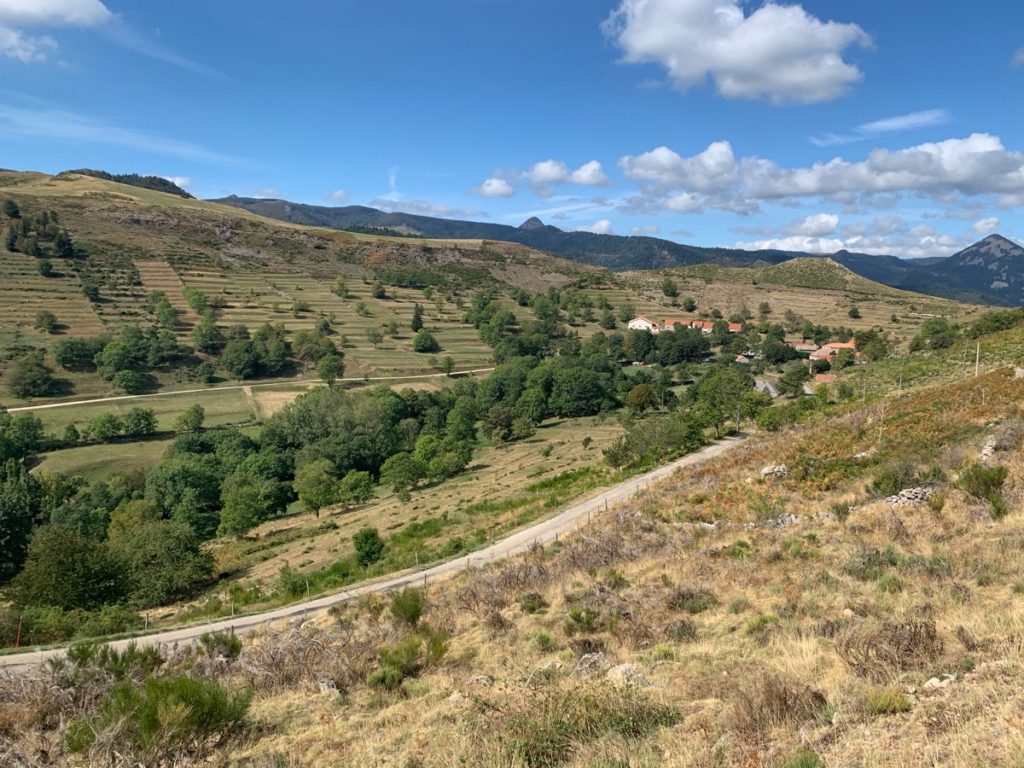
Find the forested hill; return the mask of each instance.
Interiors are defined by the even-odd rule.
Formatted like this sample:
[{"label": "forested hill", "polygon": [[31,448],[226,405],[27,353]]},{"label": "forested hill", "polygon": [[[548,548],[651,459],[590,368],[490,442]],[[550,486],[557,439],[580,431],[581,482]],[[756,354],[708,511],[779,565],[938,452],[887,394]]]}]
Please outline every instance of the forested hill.
[{"label": "forested hill", "polygon": [[189,199],[194,197],[172,181],[164,177],[149,175],[141,175],[136,173],[126,174],[112,174],[105,171],[92,169],[76,169],[63,172],[67,174],[74,174],[88,176],[105,180],[166,193]]},{"label": "forested hill", "polygon": [[691,246],[653,237],[608,235],[565,231],[532,218],[519,227],[492,223],[438,218],[397,212],[391,213],[363,206],[328,207],[292,203],[285,200],[229,197],[210,202],[229,204],[268,217],[294,223],[352,230],[376,229],[398,234],[442,238],[499,240],[517,243],[590,264],[617,270],[663,268],[713,262],[726,266],[763,266],[779,263],[795,256],[810,255],[775,250],[753,251]]}]

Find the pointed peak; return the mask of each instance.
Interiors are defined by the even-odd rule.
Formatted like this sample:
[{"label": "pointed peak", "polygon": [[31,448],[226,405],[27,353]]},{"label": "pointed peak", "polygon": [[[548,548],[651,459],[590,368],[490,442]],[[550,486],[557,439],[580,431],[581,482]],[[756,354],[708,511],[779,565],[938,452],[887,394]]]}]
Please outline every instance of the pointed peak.
[{"label": "pointed peak", "polygon": [[518,228],[522,230],[533,230],[543,228],[545,225],[537,216],[532,216],[522,223]]}]

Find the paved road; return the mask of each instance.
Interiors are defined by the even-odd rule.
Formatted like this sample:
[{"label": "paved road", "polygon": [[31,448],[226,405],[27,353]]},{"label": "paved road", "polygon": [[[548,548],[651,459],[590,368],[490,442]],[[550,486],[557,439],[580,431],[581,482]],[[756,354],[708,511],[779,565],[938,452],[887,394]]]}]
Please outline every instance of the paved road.
[{"label": "paved road", "polygon": [[[321,379],[285,379],[251,384],[201,388],[151,393],[139,395],[124,395],[73,401],[65,401],[29,406],[12,407],[6,410],[11,413],[83,405],[107,402],[204,393],[249,389],[253,387],[278,386],[289,384],[313,384],[322,383]],[[339,378],[338,383],[350,383],[370,381],[377,381],[381,382],[424,379],[446,377],[456,377],[494,371],[493,367],[460,371],[454,371],[450,374],[442,373],[396,376]]]},{"label": "paved road", "polygon": [[[347,590],[262,613],[238,617],[154,633],[129,640],[114,641],[111,645],[119,649],[132,642],[142,645],[160,645],[191,642],[207,632],[226,631],[246,633],[278,621],[321,614],[333,606],[369,593],[380,593],[411,585],[432,582],[469,568],[523,552],[535,543],[544,544],[588,522],[593,514],[628,500],[652,484],[669,476],[680,469],[697,464],[722,454],[740,444],[746,437],[742,435],[721,440],[673,462],[612,487],[567,509],[559,514],[514,533],[469,556],[449,561],[415,572],[407,572],[362,583]],[[37,667],[49,659],[62,656],[64,651],[58,648],[0,657],[0,671],[21,672]]]}]

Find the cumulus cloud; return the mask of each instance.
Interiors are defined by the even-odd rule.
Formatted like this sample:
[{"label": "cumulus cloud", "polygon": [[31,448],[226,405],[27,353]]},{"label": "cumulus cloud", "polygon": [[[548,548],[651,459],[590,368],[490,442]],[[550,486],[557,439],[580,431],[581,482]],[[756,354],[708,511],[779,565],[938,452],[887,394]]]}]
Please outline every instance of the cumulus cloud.
[{"label": "cumulus cloud", "polygon": [[989,217],[976,221],[973,226],[973,230],[977,233],[986,235],[995,231],[999,226],[999,219],[996,217]]},{"label": "cumulus cloud", "polygon": [[818,254],[831,254],[843,249],[876,255],[892,255],[904,258],[914,258],[948,256],[970,244],[977,236],[972,230],[956,235],[951,235],[922,224],[912,224],[900,216],[887,216],[868,221],[845,224],[830,237],[818,237],[795,234],[785,234],[787,227],[777,231],[776,235],[735,243],[735,247],[751,250],[772,249],[793,250]]},{"label": "cumulus cloud", "polygon": [[649,225],[645,226],[631,227],[631,235],[636,236],[653,236],[660,233],[660,227],[656,225]]},{"label": "cumulus cloud", "polygon": [[181,188],[186,189],[192,185],[193,181],[190,177],[184,176],[163,176],[161,177]]},{"label": "cumulus cloud", "polygon": [[536,193],[541,196],[549,196],[553,194],[555,185],[566,182],[579,185],[592,186],[602,186],[608,184],[609,180],[604,173],[600,162],[593,160],[585,163],[575,170],[571,170],[564,162],[551,159],[537,162],[521,176],[530,183]]},{"label": "cumulus cloud", "polygon": [[515,194],[516,190],[507,180],[497,177],[490,177],[483,182],[480,186],[474,189],[474,192],[485,197],[496,198],[500,198],[509,197]]},{"label": "cumulus cloud", "polygon": [[577,227],[576,231],[593,233],[594,234],[614,234],[614,230],[612,222],[608,219],[600,219],[593,223],[593,224]]},{"label": "cumulus cloud", "polygon": [[336,189],[329,193],[328,199],[334,202],[345,202],[349,199],[349,195],[347,191],[343,189]]},{"label": "cumulus cloud", "polygon": [[951,118],[947,111],[942,109],[930,109],[876,120],[858,125],[848,133],[827,133],[809,137],[810,142],[821,147],[834,146],[868,140],[877,135],[899,132],[948,123]]},{"label": "cumulus cloud", "polygon": [[819,237],[833,233],[838,228],[839,222],[839,217],[834,214],[819,213],[807,217],[793,225],[794,234],[798,234],[810,237]]},{"label": "cumulus cloud", "polygon": [[627,178],[638,183],[643,195],[629,200],[630,213],[666,209],[682,213],[698,212],[706,207],[746,214],[757,210],[759,202],[790,204],[802,198],[822,198],[849,205],[873,206],[875,202],[892,204],[893,196],[908,194],[927,196],[944,203],[955,202],[961,196],[995,196],[1000,205],[1013,207],[1024,204],[1024,153],[1006,149],[999,137],[988,134],[973,134],[965,138],[922,144],[899,150],[875,149],[864,160],[855,162],[836,157],[829,161],[802,167],[783,167],[771,160],[755,156],[736,158],[729,142],[715,142],[696,155],[685,157],[664,146],[640,155],[623,157],[619,162]]},{"label": "cumulus cloud", "polygon": [[728,98],[745,99],[766,98],[775,103],[793,102],[802,103],[826,101],[838,97],[863,77],[859,69],[842,58],[850,46],[870,47],[872,38],[857,24],[823,21],[807,13],[801,6],[765,3],[748,15],[741,0],[623,0],[602,25],[605,34],[620,47],[627,63],[658,63],[665,67],[675,86],[682,91],[712,79],[720,94]]},{"label": "cumulus cloud", "polygon": [[57,43],[51,36],[27,34],[23,29],[27,27],[92,26],[108,21],[113,14],[98,0],[0,0],[0,55],[26,63],[45,61],[48,56],[58,48]]},{"label": "cumulus cloud", "polygon": [[488,218],[487,212],[474,208],[456,208],[443,204],[425,200],[405,199],[393,199],[389,197],[381,197],[370,201],[367,205],[389,213],[399,212],[425,216],[444,218]]}]

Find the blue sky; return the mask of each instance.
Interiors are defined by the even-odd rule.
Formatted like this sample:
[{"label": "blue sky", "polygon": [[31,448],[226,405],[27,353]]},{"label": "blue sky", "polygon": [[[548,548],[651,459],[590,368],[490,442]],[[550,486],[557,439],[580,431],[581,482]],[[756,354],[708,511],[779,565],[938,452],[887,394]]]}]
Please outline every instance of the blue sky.
[{"label": "blue sky", "polygon": [[826,252],[840,248],[913,257],[946,255],[994,231],[1024,240],[1024,5],[1001,0],[905,2],[806,0],[801,4],[766,4],[736,0],[439,0],[315,1],[0,0],[0,166],[54,172],[81,166],[174,177],[199,197],[268,196],[318,204],[366,204],[387,209],[516,224],[532,214],[563,228],[658,236],[703,245],[780,247]]}]

